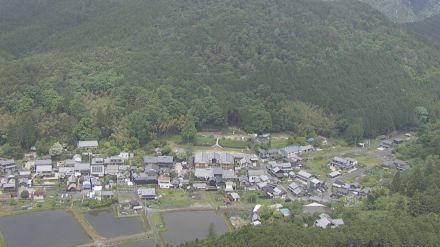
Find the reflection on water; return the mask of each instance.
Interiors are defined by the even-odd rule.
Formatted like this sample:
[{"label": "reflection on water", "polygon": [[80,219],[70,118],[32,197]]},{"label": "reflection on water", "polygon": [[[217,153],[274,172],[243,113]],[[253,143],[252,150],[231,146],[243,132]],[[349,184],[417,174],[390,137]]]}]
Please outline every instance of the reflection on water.
[{"label": "reflection on water", "polygon": [[114,237],[118,236],[129,235],[139,233],[144,231],[142,224],[139,217],[133,217],[117,218],[113,217],[112,210],[107,210],[105,211],[96,211],[85,214],[85,217],[94,228],[99,235],[106,237]]},{"label": "reflection on water", "polygon": [[212,211],[199,211],[197,212],[184,212],[166,213],[163,215],[166,226],[168,230],[162,234],[164,238],[166,243],[174,246],[190,241],[197,239],[203,239],[207,237],[209,233],[210,224],[212,225],[217,235],[223,234],[228,230],[221,216],[216,215],[216,213]]},{"label": "reflection on water", "polygon": [[61,210],[56,210],[52,211],[47,211],[0,218],[0,232],[4,235],[7,247],[23,247],[27,246],[38,247],[66,247],[86,243],[91,241],[71,215]]}]

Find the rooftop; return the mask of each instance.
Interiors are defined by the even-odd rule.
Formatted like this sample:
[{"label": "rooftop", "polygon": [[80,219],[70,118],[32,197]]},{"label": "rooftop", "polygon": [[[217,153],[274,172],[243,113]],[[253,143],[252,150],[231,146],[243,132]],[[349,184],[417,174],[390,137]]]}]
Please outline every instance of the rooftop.
[{"label": "rooftop", "polygon": [[197,164],[205,164],[214,163],[212,162],[219,164],[233,164],[234,162],[234,156],[228,153],[205,152],[204,152],[197,152],[194,156],[194,162]]},{"label": "rooftop", "polygon": [[35,166],[44,165],[52,165],[52,160],[48,159],[49,160],[36,160],[35,162]]},{"label": "rooftop", "polygon": [[168,164],[173,163],[173,156],[144,156],[144,164],[154,163],[157,164]]},{"label": "rooftop", "polygon": [[88,141],[79,141],[78,144],[78,148],[98,148],[99,144],[98,146],[98,141],[96,140],[90,140]]}]

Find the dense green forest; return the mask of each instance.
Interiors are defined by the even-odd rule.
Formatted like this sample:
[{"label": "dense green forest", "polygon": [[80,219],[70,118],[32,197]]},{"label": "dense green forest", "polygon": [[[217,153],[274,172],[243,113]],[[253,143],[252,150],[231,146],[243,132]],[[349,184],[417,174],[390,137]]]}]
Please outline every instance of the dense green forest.
[{"label": "dense green forest", "polygon": [[440,13],[440,2],[436,0],[359,0],[366,3],[367,3],[380,11],[390,18],[393,22],[403,23],[420,21],[424,19]]},{"label": "dense green forest", "polygon": [[329,229],[303,228],[304,223],[310,224],[310,217],[301,215],[300,211],[294,218],[283,223],[268,224],[261,227],[246,227],[238,231],[215,238],[185,244],[184,246],[312,246],[424,246],[438,246],[440,239],[440,171],[440,124],[430,124],[423,127],[420,131],[420,137],[397,150],[398,155],[412,162],[413,168],[406,172],[398,172],[388,178],[382,178],[382,186],[378,186],[364,199],[354,204],[349,200],[333,203],[333,215],[344,219],[345,225],[339,229]]},{"label": "dense green forest", "polygon": [[440,14],[435,16],[431,17],[419,22],[411,23],[407,24],[408,29],[418,34],[419,35],[426,37],[436,44],[439,45],[440,37]]},{"label": "dense green forest", "polygon": [[440,88],[440,54],[438,49],[393,23],[380,13],[365,4],[354,1],[280,0],[175,1],[119,0],[46,0],[34,1],[0,0],[0,143],[8,143],[16,152],[36,144],[41,147],[56,141],[74,144],[77,140],[92,139],[108,140],[119,148],[130,149],[150,141],[158,136],[179,132],[187,140],[193,138],[196,129],[219,129],[229,126],[237,126],[248,132],[291,131],[303,136],[342,134],[348,138],[377,135],[393,130],[418,126],[422,121],[439,119],[440,106],[437,92]]}]

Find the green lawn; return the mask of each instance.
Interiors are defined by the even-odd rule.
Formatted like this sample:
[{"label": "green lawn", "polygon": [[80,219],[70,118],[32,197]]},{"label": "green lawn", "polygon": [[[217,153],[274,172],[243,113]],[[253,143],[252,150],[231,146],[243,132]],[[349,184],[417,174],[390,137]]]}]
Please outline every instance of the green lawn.
[{"label": "green lawn", "polygon": [[353,156],[354,160],[355,158],[359,163],[360,164],[364,165],[368,167],[373,167],[381,164],[380,163],[376,158],[371,156],[362,155],[360,156]]},{"label": "green lawn", "polygon": [[219,145],[223,147],[230,148],[244,149],[250,146],[250,144],[248,141],[231,139],[229,139],[223,138],[219,140]]},{"label": "green lawn", "polygon": [[199,146],[212,146],[216,144],[216,138],[212,136],[207,136],[197,135],[194,141],[194,145]]},{"label": "green lawn", "polygon": [[396,171],[392,170],[384,169],[380,167],[376,167],[369,171],[366,176],[364,176],[361,180],[361,185],[364,187],[374,187],[382,185],[380,184],[387,181],[391,181],[394,176],[395,172]]},{"label": "green lawn", "polygon": [[313,174],[318,175],[321,179],[326,180],[326,175],[331,172],[331,170],[328,164],[329,163],[329,159],[328,158],[318,154],[311,157],[309,159],[304,166],[305,169],[310,171]]},{"label": "green lawn", "polygon": [[158,203],[157,203],[160,208],[180,207],[187,206],[191,204],[191,199],[186,192],[182,190],[170,189],[158,189],[157,192],[158,195],[161,196]]},{"label": "green lawn", "polygon": [[282,148],[288,146],[289,146],[288,139],[286,138],[272,138],[271,141],[271,148],[277,149]]}]

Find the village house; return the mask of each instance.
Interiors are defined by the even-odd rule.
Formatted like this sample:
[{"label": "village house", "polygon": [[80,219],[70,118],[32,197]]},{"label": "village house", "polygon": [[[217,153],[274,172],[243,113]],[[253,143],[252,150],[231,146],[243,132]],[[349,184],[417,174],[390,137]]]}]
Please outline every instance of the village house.
[{"label": "village house", "polygon": [[160,167],[156,164],[149,164],[144,166],[144,172],[149,175],[158,175],[160,172]]},{"label": "village house", "polygon": [[111,156],[104,159],[103,158],[103,162],[106,166],[111,165],[124,165],[128,159],[128,157],[120,154],[120,155]]},{"label": "village house", "polygon": [[232,202],[235,202],[240,201],[240,197],[238,193],[233,192],[228,194],[227,195],[228,199]]},{"label": "village house", "polygon": [[160,175],[158,179],[158,184],[160,188],[164,188],[168,189],[173,187],[173,185],[171,183],[171,178],[168,176],[164,175]]},{"label": "village house", "polygon": [[0,171],[3,173],[13,173],[17,168],[15,161],[16,160],[10,159],[8,160],[0,160]]},{"label": "village house", "polygon": [[212,168],[196,168],[195,171],[194,175],[197,179],[202,180],[209,180],[213,178],[214,178],[214,172]]},{"label": "village house", "polygon": [[194,164],[195,168],[206,168],[214,166],[218,166],[223,167],[230,169],[234,169],[234,156],[228,153],[205,152],[204,152],[196,152],[194,156]]},{"label": "village house", "polygon": [[167,168],[172,168],[173,164],[173,156],[144,156],[143,162],[144,160],[144,165],[157,165],[160,169]]},{"label": "village house", "polygon": [[342,219],[332,219],[328,214],[322,213],[321,215],[320,213],[319,219],[315,221],[315,227],[318,227],[323,229],[332,228],[336,228],[341,226],[345,224],[344,223]]},{"label": "village house", "polygon": [[97,140],[91,140],[87,141],[79,141],[77,147],[80,149],[97,149],[99,147],[98,142]]},{"label": "village house", "polygon": [[330,178],[335,178],[341,175],[342,174],[338,171],[334,171],[329,173],[326,175]]},{"label": "village house", "polygon": [[383,166],[387,168],[395,169],[399,170],[404,171],[411,169],[411,168],[410,164],[404,161],[395,159],[397,160],[393,160],[385,161],[383,164]]},{"label": "village house", "polygon": [[326,206],[322,204],[313,202],[313,203],[308,204],[303,207],[303,213],[308,214],[313,214],[311,215],[318,213],[329,213],[331,210]]},{"label": "village house", "polygon": [[295,146],[290,146],[280,149],[280,153],[283,157],[288,158],[303,154],[310,153],[314,151],[315,150],[313,146],[309,145],[304,146],[300,146],[294,145]]},{"label": "village house", "polygon": [[405,142],[402,138],[398,137],[393,139],[393,144],[400,145],[398,144],[403,144]]},{"label": "village house", "polygon": [[384,140],[380,142],[379,147],[387,150],[391,150],[393,147],[393,140]]},{"label": "village house", "polygon": [[332,184],[332,187],[339,188],[345,186],[345,183],[343,181],[339,180],[335,180]]},{"label": "village house", "polygon": [[265,175],[265,174],[264,170],[248,170],[248,179],[249,183],[256,183],[261,181],[260,178],[261,176]]},{"label": "village house", "polygon": [[52,160],[36,160],[34,165],[35,169],[35,173],[40,176],[51,176],[53,175],[53,171]]},{"label": "village house", "polygon": [[323,186],[325,184],[322,181],[314,177],[309,179],[308,184],[309,188],[313,189],[317,189]]},{"label": "village house", "polygon": [[32,171],[23,169],[19,171],[18,174],[19,178],[30,178],[31,176],[31,172]]},{"label": "village house", "polygon": [[93,176],[104,177],[105,173],[105,166],[102,164],[93,164],[95,165],[90,165],[90,174]]},{"label": "village house", "polygon": [[9,178],[5,181],[8,181],[2,185],[3,191],[6,192],[15,192],[17,188],[16,179],[14,178]]},{"label": "village house", "polygon": [[90,175],[90,169],[91,165],[88,163],[76,163],[74,166],[74,170],[75,174],[82,175]]},{"label": "village house", "polygon": [[292,182],[293,183],[289,184],[288,188],[291,192],[293,195],[298,196],[302,196],[304,193],[304,188],[300,185],[298,183]]},{"label": "village house", "polygon": [[299,171],[296,175],[297,178],[302,181],[306,183],[308,183],[308,182],[310,179],[315,177],[315,176],[305,171],[301,171],[303,170]]},{"label": "village house", "polygon": [[156,192],[154,188],[139,188],[138,191],[138,195],[140,199],[149,200],[153,200],[157,199],[156,194]]},{"label": "village house", "polygon": [[144,173],[136,174],[136,173],[132,175],[134,184],[139,185],[158,185],[158,176],[156,175],[149,175]]},{"label": "village house", "polygon": [[22,177],[24,178],[18,178],[18,186],[21,187],[30,187],[31,185],[31,180],[28,178]]},{"label": "village house", "polygon": [[74,169],[74,167],[66,166],[68,167],[64,166],[66,167],[59,167],[58,172],[59,178],[61,179],[65,179],[63,178],[68,177],[75,174]]},{"label": "village house", "polygon": [[335,156],[337,157],[332,158],[330,162],[330,165],[341,169],[351,169],[355,167],[358,163],[356,160],[349,158],[343,158],[339,157]]}]

